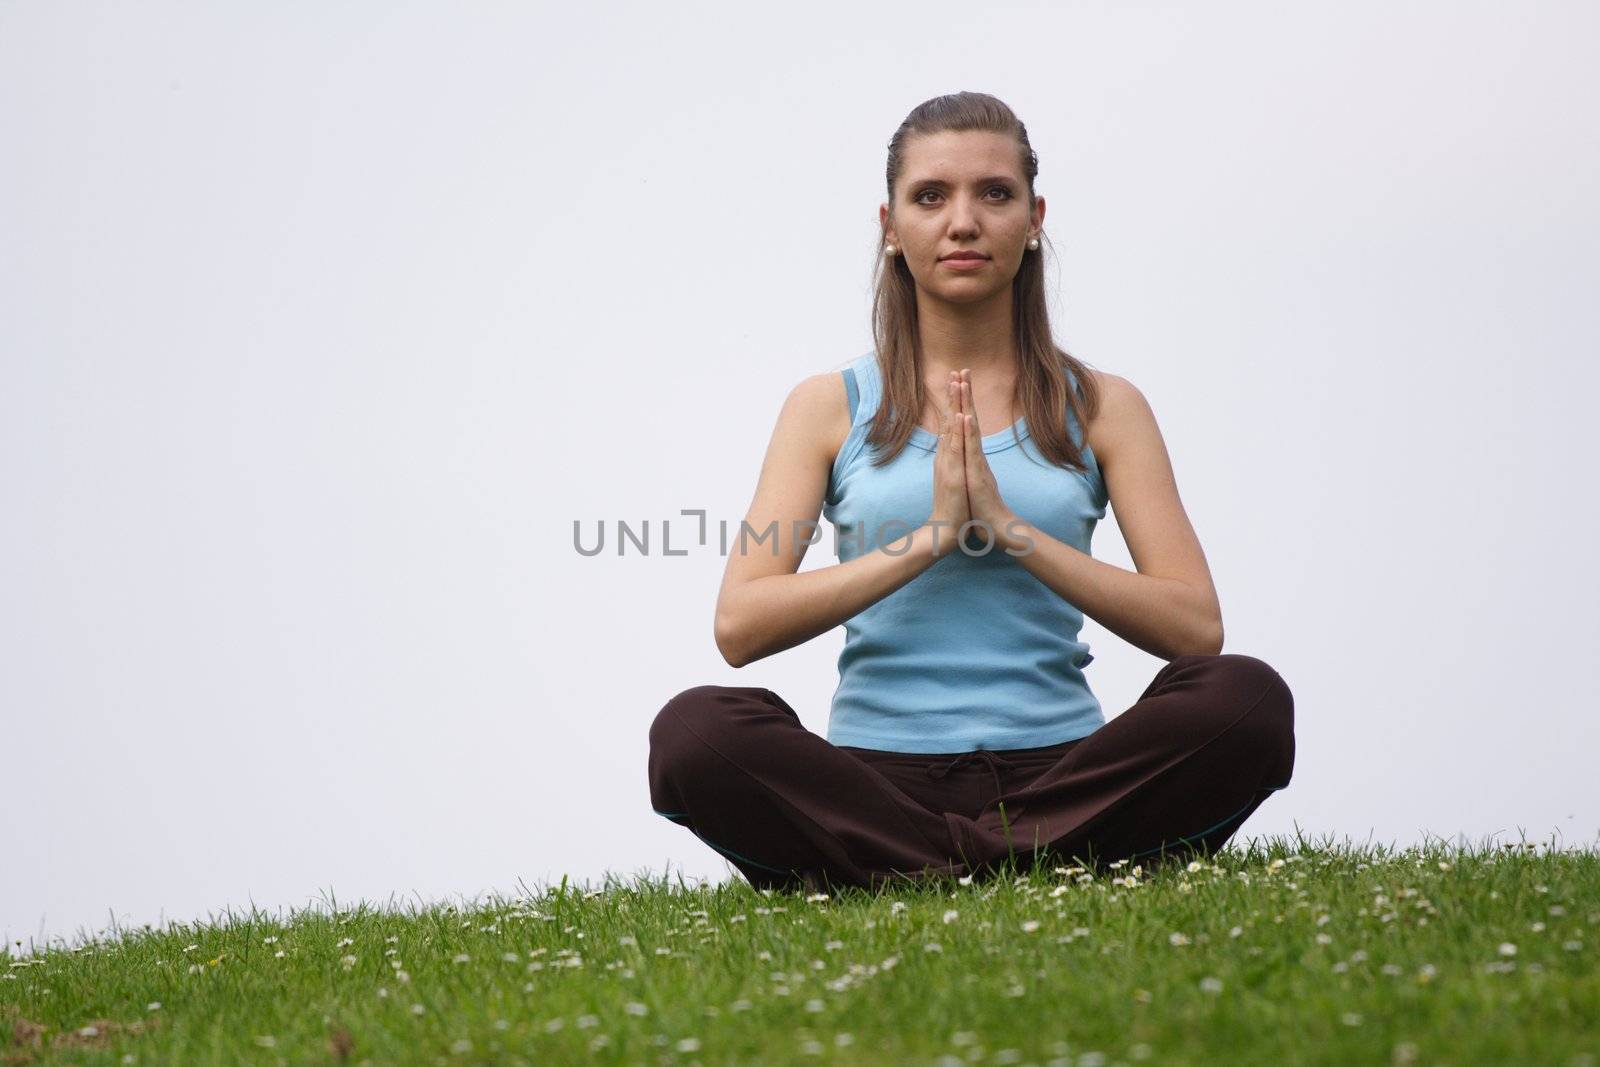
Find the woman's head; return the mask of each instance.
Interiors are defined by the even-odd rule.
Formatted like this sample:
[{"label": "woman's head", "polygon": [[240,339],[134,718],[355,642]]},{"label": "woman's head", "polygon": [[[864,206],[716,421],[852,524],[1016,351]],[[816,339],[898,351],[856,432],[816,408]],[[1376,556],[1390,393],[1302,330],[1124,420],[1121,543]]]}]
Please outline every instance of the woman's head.
[{"label": "woman's head", "polygon": [[[985,93],[961,92],[927,100],[911,111],[890,139],[886,172],[887,201],[879,210],[881,234],[874,253],[873,335],[885,394],[868,437],[879,453],[876,463],[890,462],[904,447],[918,423],[926,399],[920,365],[919,298],[964,305],[1009,297],[1017,361],[1016,395],[1036,447],[1050,462],[1083,470],[1081,451],[1067,428],[1067,410],[1084,427],[1098,408],[1098,387],[1087,367],[1055,344],[1050,326],[1044,280],[1044,201],[1034,193],[1038,164],[1024,125],[1005,103]],[[989,258],[975,268],[957,269],[945,259],[951,252],[973,250]],[[1068,372],[1078,383],[1077,393],[1068,388]]]},{"label": "woman's head", "polygon": [[[886,174],[887,202],[879,208],[885,260],[906,280],[922,288],[927,297],[959,303],[981,302],[1013,283],[1030,258],[1036,271],[1045,203],[1033,190],[1038,165],[1022,123],[1004,103],[986,94],[962,93],[930,100],[911,112],[890,141]],[[957,267],[951,253],[976,252],[985,257],[973,266]]]}]

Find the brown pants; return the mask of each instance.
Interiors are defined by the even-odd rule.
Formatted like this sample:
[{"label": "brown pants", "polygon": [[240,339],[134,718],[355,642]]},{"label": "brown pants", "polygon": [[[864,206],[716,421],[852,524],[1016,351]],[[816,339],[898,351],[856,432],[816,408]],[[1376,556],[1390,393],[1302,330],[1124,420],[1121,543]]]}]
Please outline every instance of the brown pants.
[{"label": "brown pants", "polygon": [[1288,786],[1294,762],[1293,697],[1283,678],[1263,660],[1240,653],[1176,657],[1159,671],[1137,702],[1086,737],[1042,748],[919,755],[835,745],[804,728],[794,710],[777,694],[765,688],[703,685],[676,694],[657,714],[649,730],[648,780],[655,812],[687,828],[733,864],[755,888],[793,889],[878,888],[889,883],[971,875],[985,880],[1007,870],[1023,874],[1036,864],[1078,862],[1095,871],[1121,858],[1149,866],[1216,852],[1270,793]]}]

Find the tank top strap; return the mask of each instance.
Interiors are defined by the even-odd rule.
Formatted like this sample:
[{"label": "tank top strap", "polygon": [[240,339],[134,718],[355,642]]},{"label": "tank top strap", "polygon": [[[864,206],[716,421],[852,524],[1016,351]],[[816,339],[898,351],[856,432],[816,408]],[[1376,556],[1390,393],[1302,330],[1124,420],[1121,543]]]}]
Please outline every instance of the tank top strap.
[{"label": "tank top strap", "polygon": [[[1072,410],[1070,403],[1066,407],[1066,417],[1069,434],[1078,447],[1083,448],[1085,444],[1078,421]],[[1084,393],[1076,375],[1068,368],[1066,374],[1070,386],[1081,400],[1085,399]]]},{"label": "tank top strap", "polygon": [[881,397],[881,380],[875,351],[870,351],[856,358],[842,371],[849,400],[852,429],[869,421],[875,413]]}]

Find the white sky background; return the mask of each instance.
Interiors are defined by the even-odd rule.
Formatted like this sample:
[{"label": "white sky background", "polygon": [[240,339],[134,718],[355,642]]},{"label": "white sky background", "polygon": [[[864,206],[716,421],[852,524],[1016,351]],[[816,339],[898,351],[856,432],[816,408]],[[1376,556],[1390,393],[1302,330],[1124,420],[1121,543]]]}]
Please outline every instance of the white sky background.
[{"label": "white sky background", "polygon": [[[772,687],[824,733],[843,629],[738,671],[721,662],[711,636],[723,556],[674,527],[678,558],[660,555],[660,522],[692,507],[737,527],[787,389],[870,348],[868,287],[888,137],[920,100],[964,88],[996,93],[1021,114],[1040,157],[1058,341],[1089,364],[1129,378],[1151,400],[1218,586],[1230,650],[1266,658],[1295,691],[1298,753],[1293,786],[1266,801],[1235,839],[1282,834],[1403,846],[1440,838],[1592,845],[1600,832],[1593,412],[1600,313],[1597,8],[1577,4],[827,5],[795,18],[748,5],[0,5],[0,640],[0,932],[9,944],[248,909],[452,899],[613,874],[737,878],[717,853],[650,810],[647,726],[669,696],[702,682]],[[1132,704],[1162,664],[1089,620],[1090,680],[1110,717]],[[652,523],[652,555],[615,556],[615,520]],[[577,555],[573,519],[610,524],[606,555]],[[1098,529],[1095,556],[1131,568],[1112,514]],[[805,567],[833,564],[831,526]]]}]

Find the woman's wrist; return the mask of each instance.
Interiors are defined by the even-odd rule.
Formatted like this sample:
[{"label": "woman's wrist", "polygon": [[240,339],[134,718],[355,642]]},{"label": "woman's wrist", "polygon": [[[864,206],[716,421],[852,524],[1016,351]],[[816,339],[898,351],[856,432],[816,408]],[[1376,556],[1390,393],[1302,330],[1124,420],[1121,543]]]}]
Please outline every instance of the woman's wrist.
[{"label": "woman's wrist", "polygon": [[957,525],[947,520],[930,518],[917,532],[925,535],[928,539],[927,551],[936,562],[957,549],[959,537]]},{"label": "woman's wrist", "polygon": [[1031,539],[1032,529],[1026,522],[1012,512],[1008,512],[999,522],[994,532],[999,549],[1008,551],[1013,555],[1022,553],[1031,549],[1033,543]]}]

